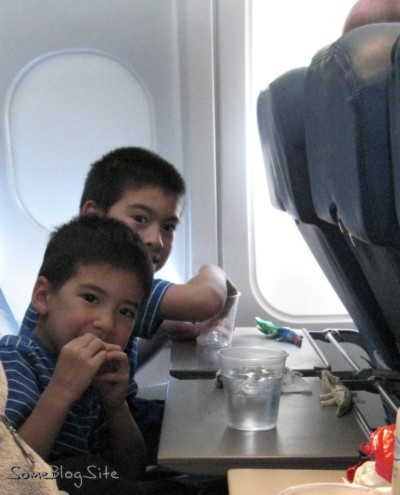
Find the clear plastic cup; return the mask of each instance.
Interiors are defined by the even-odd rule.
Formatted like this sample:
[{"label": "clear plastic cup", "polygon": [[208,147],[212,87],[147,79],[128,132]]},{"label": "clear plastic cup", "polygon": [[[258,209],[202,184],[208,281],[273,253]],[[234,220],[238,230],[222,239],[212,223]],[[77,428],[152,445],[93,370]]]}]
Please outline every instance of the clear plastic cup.
[{"label": "clear plastic cup", "polygon": [[305,484],[289,487],[279,493],[279,495],[353,495],[372,494],[376,495],[377,492],[370,488],[364,486],[341,483],[312,483],[308,484]]},{"label": "clear plastic cup", "polygon": [[223,309],[220,313],[211,319],[197,324],[200,328],[200,333],[197,337],[197,342],[199,345],[215,347],[225,347],[230,346],[232,338],[239,299],[241,294],[239,292],[234,295],[228,296]]},{"label": "clear plastic cup", "polygon": [[285,364],[288,353],[282,349],[272,349],[253,347],[230,347],[218,351],[221,363],[221,371],[224,390],[226,408],[228,417],[228,425],[235,429],[252,431],[259,430],[268,430],[276,427],[278,416],[282,384],[285,371]]}]

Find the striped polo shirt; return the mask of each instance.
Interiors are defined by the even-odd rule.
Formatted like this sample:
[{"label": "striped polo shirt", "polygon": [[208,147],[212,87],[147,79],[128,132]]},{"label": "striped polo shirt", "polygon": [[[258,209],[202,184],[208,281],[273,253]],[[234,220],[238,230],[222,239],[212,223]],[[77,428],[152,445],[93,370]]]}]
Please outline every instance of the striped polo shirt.
[{"label": "striped polo shirt", "polygon": [[[24,423],[37,403],[41,395],[52,377],[56,363],[57,357],[44,346],[40,339],[29,331],[21,331],[20,336],[4,336],[0,341],[0,356],[7,378],[9,390],[5,413],[7,417],[17,430]],[[49,462],[65,457],[93,454],[100,454],[108,449],[109,443],[108,429],[105,421],[102,417],[100,401],[93,387],[90,386],[79,400],[74,403],[68,413],[64,424],[56,440],[49,458]]]}]

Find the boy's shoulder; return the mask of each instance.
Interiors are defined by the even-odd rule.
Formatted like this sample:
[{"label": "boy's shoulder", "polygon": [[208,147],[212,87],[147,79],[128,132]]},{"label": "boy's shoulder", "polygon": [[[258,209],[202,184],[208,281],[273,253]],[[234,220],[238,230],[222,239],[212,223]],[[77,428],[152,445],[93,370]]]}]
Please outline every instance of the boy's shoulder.
[{"label": "boy's shoulder", "polygon": [[33,335],[31,333],[27,336],[25,332],[22,332],[18,335],[4,335],[0,340],[0,349],[22,348],[21,349],[25,348],[29,349],[35,346],[35,342],[32,338]]},{"label": "boy's shoulder", "polygon": [[20,332],[25,329],[29,330],[33,332],[33,331],[36,327],[38,316],[36,311],[32,303],[30,303],[25,313],[20,330]]},{"label": "boy's shoulder", "polygon": [[18,335],[11,334],[2,336],[0,339],[0,347],[12,347],[18,346],[26,347],[24,346],[31,347],[40,346],[40,340],[31,332],[25,329],[21,329]]},{"label": "boy's shoulder", "polygon": [[55,360],[54,356],[47,350],[38,337],[37,337],[30,331],[23,330],[19,335],[5,335],[0,340],[0,359],[3,363],[7,361],[15,361],[22,360],[29,363],[31,367],[42,366],[48,368],[52,368]]}]

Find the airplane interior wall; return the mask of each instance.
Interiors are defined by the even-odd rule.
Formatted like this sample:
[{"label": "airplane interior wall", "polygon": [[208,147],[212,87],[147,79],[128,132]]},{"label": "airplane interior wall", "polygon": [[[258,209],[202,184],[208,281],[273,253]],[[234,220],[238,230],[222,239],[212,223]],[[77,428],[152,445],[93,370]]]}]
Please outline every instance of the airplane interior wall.
[{"label": "airplane interior wall", "polygon": [[[0,222],[1,242],[1,287],[17,320],[23,317],[50,230],[77,213],[84,178],[91,163],[113,148],[120,146],[137,145],[152,149],[171,161],[186,175],[183,159],[181,128],[181,91],[176,2],[167,0],[162,2],[120,1],[117,5],[106,0],[84,1],[78,4],[68,1],[6,1],[0,5],[1,72],[0,93],[2,114],[1,137],[0,197],[2,214]],[[184,221],[177,239],[171,265],[174,276],[184,278],[188,269],[186,257],[187,228]],[[186,210],[190,216],[190,203]]]},{"label": "airplane interior wall", "polygon": [[[248,119],[248,81],[246,72],[248,41],[247,25],[251,2],[246,0],[118,0],[82,0],[78,3],[67,0],[2,0],[0,7],[0,57],[2,69],[0,79],[1,123],[0,177],[0,286],[17,321],[22,320],[50,230],[77,213],[84,178],[91,163],[113,148],[126,145],[136,145],[150,148],[175,164],[185,177],[189,192],[183,220],[179,227],[173,254],[167,266],[159,275],[178,281],[191,277],[202,264],[209,262],[223,266],[242,292],[237,320],[238,325],[253,326],[255,316],[270,316],[257,291],[256,281],[250,269],[252,220],[249,210],[249,189],[246,165],[246,123]],[[324,325],[310,318],[308,328]]]}]

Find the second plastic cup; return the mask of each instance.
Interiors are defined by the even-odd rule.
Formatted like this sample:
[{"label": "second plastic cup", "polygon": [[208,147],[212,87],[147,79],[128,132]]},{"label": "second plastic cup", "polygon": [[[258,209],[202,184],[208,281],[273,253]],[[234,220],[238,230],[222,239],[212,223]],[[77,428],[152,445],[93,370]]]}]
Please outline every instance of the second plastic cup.
[{"label": "second plastic cup", "polygon": [[288,354],[285,350],[250,347],[230,347],[218,351],[221,363],[222,378],[229,426],[241,430],[268,430],[276,427],[278,416],[282,384],[285,368],[285,364]]},{"label": "second plastic cup", "polygon": [[285,490],[281,491],[279,495],[358,495],[378,493],[371,488],[364,486],[340,483],[309,483],[311,484],[306,484],[289,487]]},{"label": "second plastic cup", "polygon": [[197,344],[212,347],[225,347],[230,345],[232,338],[238,303],[241,294],[239,292],[227,297],[225,305],[222,311],[213,318],[199,324],[200,328],[200,333],[197,339]]}]

